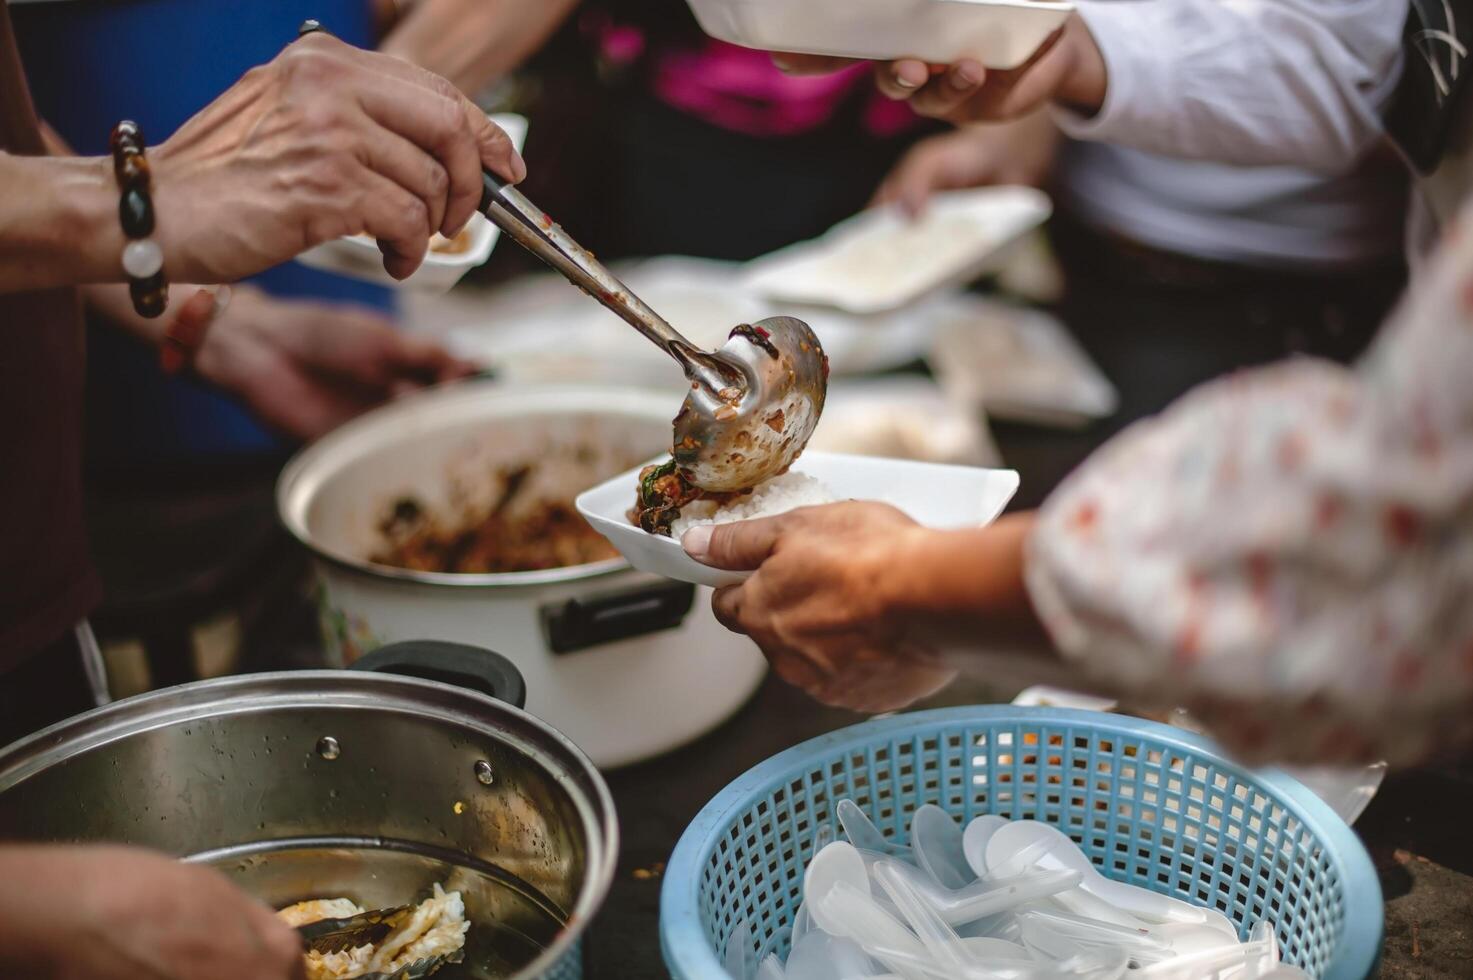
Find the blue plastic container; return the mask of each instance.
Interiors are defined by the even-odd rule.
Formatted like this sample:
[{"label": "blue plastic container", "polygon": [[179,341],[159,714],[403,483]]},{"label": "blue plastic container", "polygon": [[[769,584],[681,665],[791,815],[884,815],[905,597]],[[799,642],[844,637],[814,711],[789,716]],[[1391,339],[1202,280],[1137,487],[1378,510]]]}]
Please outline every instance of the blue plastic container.
[{"label": "blue plastic container", "polygon": [[962,822],[984,813],[1045,821],[1064,830],[1108,877],[1223,911],[1245,932],[1264,917],[1275,924],[1285,960],[1327,980],[1361,980],[1375,970],[1384,930],[1381,890],[1371,860],[1352,830],[1307,788],[1283,774],[1242,769],[1209,740],[1160,724],[1114,715],[1064,709],[991,706],[929,711],[865,723],[812,740],[767,760],[737,779],[708,804],[682,836],[667,869],[661,904],[661,938],[665,959],[675,980],[716,980],[727,977],[722,964],[728,937],[745,922],[755,956],[787,952],[789,929],[801,899],[802,876],[821,826],[838,832],[834,807],[845,798],[853,799],[888,837],[904,842],[915,808],[936,803]]}]

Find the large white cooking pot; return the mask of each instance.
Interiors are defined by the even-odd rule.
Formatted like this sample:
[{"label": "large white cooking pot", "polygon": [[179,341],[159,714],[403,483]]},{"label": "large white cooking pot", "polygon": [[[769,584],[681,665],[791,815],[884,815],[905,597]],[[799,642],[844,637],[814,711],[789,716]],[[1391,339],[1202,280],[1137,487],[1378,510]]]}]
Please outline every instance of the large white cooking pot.
[{"label": "large white cooking pot", "polygon": [[624,389],[502,386],[479,382],[461,384],[405,399],[355,420],[301,452],[284,470],[278,486],[278,506],[285,525],[317,558],[322,625],[330,659],[343,666],[384,643],[421,638],[461,642],[494,650],[510,658],[527,678],[529,710],[572,738],[598,765],[610,767],[645,759],[689,741],[717,725],[747,700],[764,675],[764,661],[750,641],[723,630],[710,613],[709,591],[635,572],[621,559],[545,571],[502,574],[420,573],[373,563],[369,558],[381,543],[379,523],[394,502],[410,494],[433,510],[498,493],[498,473],[530,462],[535,467],[517,500],[555,498],[570,501],[581,491],[668,448],[677,397]]}]

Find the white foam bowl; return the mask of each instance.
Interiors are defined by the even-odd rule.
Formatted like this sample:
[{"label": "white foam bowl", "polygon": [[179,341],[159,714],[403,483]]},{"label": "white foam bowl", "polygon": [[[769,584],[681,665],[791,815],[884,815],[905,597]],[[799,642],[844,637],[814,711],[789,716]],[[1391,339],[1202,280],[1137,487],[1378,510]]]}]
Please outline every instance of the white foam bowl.
[{"label": "white foam bowl", "polygon": [[[960,529],[988,525],[1000,515],[1020,486],[1016,471],[945,465],[810,451],[804,454],[792,469],[821,481],[839,499],[878,501],[891,504],[925,526],[941,529]],[[741,583],[751,574],[713,569],[691,559],[675,539],[646,532],[631,523],[627,514],[635,504],[640,466],[581,494],[575,503],[581,515],[637,569],[687,583],[717,587]]]},{"label": "white foam bowl", "polygon": [[737,45],[764,50],[881,60],[910,57],[945,65],[969,57],[997,70],[1016,68],[1028,60],[1074,9],[1072,4],[1022,0],[688,0],[697,20],[709,35]]},{"label": "white foam bowl", "polygon": [[[474,214],[467,226],[470,236],[469,248],[457,253],[428,251],[420,268],[405,280],[396,280],[384,270],[382,255],[375,240],[366,236],[349,236],[324,243],[298,256],[297,261],[307,266],[397,288],[407,288],[432,293],[446,293],[471,270],[484,264],[489,258],[500,236],[500,229],[481,214]],[[510,114],[495,114],[488,117],[506,132],[520,153],[524,144],[529,123],[523,116]]]},{"label": "white foam bowl", "polygon": [[818,239],[797,243],[752,261],[745,271],[745,286],[771,301],[829,306],[862,316],[898,310],[944,288],[965,285],[1002,264],[1022,237],[1046,221],[1052,212],[1052,202],[1044,192],[1029,187],[1001,186],[937,193],[919,218],[912,220],[894,207],[871,209],[840,222]]}]

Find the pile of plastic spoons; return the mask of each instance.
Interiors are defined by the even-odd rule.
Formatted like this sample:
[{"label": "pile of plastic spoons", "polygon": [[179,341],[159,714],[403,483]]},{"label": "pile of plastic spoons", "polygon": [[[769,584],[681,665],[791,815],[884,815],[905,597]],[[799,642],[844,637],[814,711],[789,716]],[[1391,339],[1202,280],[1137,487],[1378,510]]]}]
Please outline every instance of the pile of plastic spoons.
[{"label": "pile of plastic spoons", "polygon": [[845,799],[837,809],[846,840],[823,841],[805,872],[803,902],[792,925],[791,950],[785,962],[773,954],[755,963],[746,923],[739,923],[728,945],[727,969],[735,980],[1245,980],[1305,978],[1303,970],[1281,962],[1273,928],[1265,921],[1253,927],[1246,942],[1221,912],[1103,877],[1069,836],[1044,823],[980,816],[963,829],[941,808],[927,805],[914,813],[908,848],[887,840],[855,803]]}]

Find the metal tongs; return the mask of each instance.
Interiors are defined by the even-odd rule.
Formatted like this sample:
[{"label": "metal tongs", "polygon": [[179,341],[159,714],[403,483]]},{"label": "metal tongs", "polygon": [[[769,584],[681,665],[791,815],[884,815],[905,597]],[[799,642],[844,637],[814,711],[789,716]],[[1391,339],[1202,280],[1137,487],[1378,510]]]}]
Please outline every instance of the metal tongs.
[{"label": "metal tongs", "polygon": [[812,329],[796,318],[781,316],[737,326],[722,349],[704,352],[679,333],[520,192],[490,172],[485,172],[480,210],[506,234],[656,344],[681,366],[691,386],[675,424],[672,455],[694,485],[710,491],[742,491],[786,471],[805,447],[821,415],[826,393],[828,361]]},{"label": "metal tongs", "polygon": [[[327,954],[348,951],[362,946],[379,944],[405,923],[417,909],[417,905],[405,905],[399,907],[369,911],[345,918],[321,920],[296,927],[307,951]],[[362,975],[358,980],[423,980],[445,965],[461,962],[464,957],[464,948],[451,953],[417,960],[391,973],[372,973]]]}]

